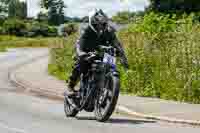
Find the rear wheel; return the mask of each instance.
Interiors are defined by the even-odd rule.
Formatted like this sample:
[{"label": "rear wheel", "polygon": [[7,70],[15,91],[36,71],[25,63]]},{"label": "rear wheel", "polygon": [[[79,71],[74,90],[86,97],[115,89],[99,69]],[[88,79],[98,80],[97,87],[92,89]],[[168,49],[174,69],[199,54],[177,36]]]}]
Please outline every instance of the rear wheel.
[{"label": "rear wheel", "polygon": [[98,121],[103,122],[108,120],[112,114],[115,109],[119,95],[120,86],[120,82],[118,77],[116,76],[111,76],[109,80],[106,80],[105,88],[102,88],[99,93],[98,97],[95,104],[95,116]]},{"label": "rear wheel", "polygon": [[78,110],[76,109],[75,105],[73,105],[72,101],[73,103],[72,99],[70,99],[66,97],[64,99],[64,110],[67,118],[68,117],[74,117],[78,114]]}]

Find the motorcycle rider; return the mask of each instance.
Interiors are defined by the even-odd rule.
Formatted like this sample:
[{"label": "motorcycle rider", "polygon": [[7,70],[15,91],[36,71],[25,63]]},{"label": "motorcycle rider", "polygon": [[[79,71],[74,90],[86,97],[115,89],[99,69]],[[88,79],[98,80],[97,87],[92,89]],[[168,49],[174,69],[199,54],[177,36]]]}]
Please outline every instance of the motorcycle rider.
[{"label": "motorcycle rider", "polygon": [[67,94],[71,96],[75,94],[75,92],[74,88],[76,85],[79,79],[81,73],[86,73],[88,69],[89,65],[85,58],[89,56],[89,52],[91,52],[95,50],[99,45],[110,45],[116,48],[119,56],[121,60],[120,60],[124,67],[128,69],[128,62],[124,51],[122,47],[115,34],[115,30],[108,24],[109,20],[106,14],[100,9],[96,9],[96,10],[90,13],[89,14],[89,22],[88,26],[84,29],[82,34],[78,40],[77,41],[75,46],[76,50],[76,57],[75,62],[71,76],[69,77],[69,81],[67,81],[68,85],[68,89]]}]

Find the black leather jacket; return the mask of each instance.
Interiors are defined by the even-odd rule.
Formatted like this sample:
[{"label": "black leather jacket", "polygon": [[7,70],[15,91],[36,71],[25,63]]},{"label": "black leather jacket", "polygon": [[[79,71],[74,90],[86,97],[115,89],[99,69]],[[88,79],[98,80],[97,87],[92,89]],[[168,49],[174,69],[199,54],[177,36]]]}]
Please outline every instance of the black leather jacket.
[{"label": "black leather jacket", "polygon": [[94,51],[99,45],[111,45],[115,47],[117,49],[118,55],[121,59],[121,63],[127,68],[128,68],[128,62],[124,51],[121,44],[120,43],[115,34],[115,30],[111,27],[108,27],[104,34],[103,34],[100,36],[97,35],[95,31],[90,28],[92,27],[87,26],[83,31],[83,32],[77,42],[76,47],[76,53],[78,57],[79,57],[84,54],[90,52]]}]

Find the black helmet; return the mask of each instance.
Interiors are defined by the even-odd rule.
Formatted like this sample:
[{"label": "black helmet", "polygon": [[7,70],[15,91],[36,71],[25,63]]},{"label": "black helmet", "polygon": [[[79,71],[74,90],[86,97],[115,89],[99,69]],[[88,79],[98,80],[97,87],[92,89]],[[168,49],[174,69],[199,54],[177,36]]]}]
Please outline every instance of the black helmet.
[{"label": "black helmet", "polygon": [[100,9],[96,9],[96,10],[90,13],[89,16],[89,25],[97,34],[101,34],[105,31],[108,24],[108,18],[106,14]]}]

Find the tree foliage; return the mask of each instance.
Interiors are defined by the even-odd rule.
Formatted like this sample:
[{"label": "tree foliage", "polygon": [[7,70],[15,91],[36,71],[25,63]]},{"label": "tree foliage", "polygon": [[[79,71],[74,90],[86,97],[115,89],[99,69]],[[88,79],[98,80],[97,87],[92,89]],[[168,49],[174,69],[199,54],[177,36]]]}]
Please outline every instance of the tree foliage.
[{"label": "tree foliage", "polygon": [[47,14],[43,13],[44,12],[39,12],[37,15],[37,20],[40,22],[47,21],[48,19],[48,18]]},{"label": "tree foliage", "polygon": [[153,12],[144,16],[144,18],[141,22],[136,24],[132,24],[126,29],[125,29],[119,33],[119,37],[126,50],[127,55],[129,60],[130,68],[127,74],[121,70],[122,89],[121,90],[125,92],[132,93],[142,96],[148,96],[161,98],[166,99],[171,99],[180,101],[184,101],[194,103],[200,103],[200,83],[199,79],[200,73],[199,61],[200,49],[199,45],[200,41],[198,38],[200,37],[199,31],[200,27],[199,23],[194,23],[193,19],[195,14],[185,15],[185,14],[178,16],[175,14],[170,15],[162,13],[153,13]]},{"label": "tree foliage", "polygon": [[64,21],[64,8],[66,7],[63,0],[42,0],[41,3],[41,7],[47,9],[48,11],[48,13],[49,23],[53,25],[58,25],[63,23]]},{"label": "tree foliage", "polygon": [[26,29],[26,23],[25,25],[24,21],[16,19],[9,19],[5,21],[3,26],[5,30],[6,33],[10,35],[23,36],[24,32]]},{"label": "tree foliage", "polygon": [[13,18],[14,17],[22,19],[25,19],[27,16],[27,4],[25,2],[21,2],[18,0],[13,0],[9,2],[8,11],[8,13],[9,17]]},{"label": "tree foliage", "polygon": [[11,0],[1,0],[0,3],[0,13],[7,13],[8,9],[8,5]]},{"label": "tree foliage", "polygon": [[150,5],[149,9],[152,10],[162,12],[186,12],[188,13],[193,12],[200,11],[200,1],[198,0],[150,0]]}]

